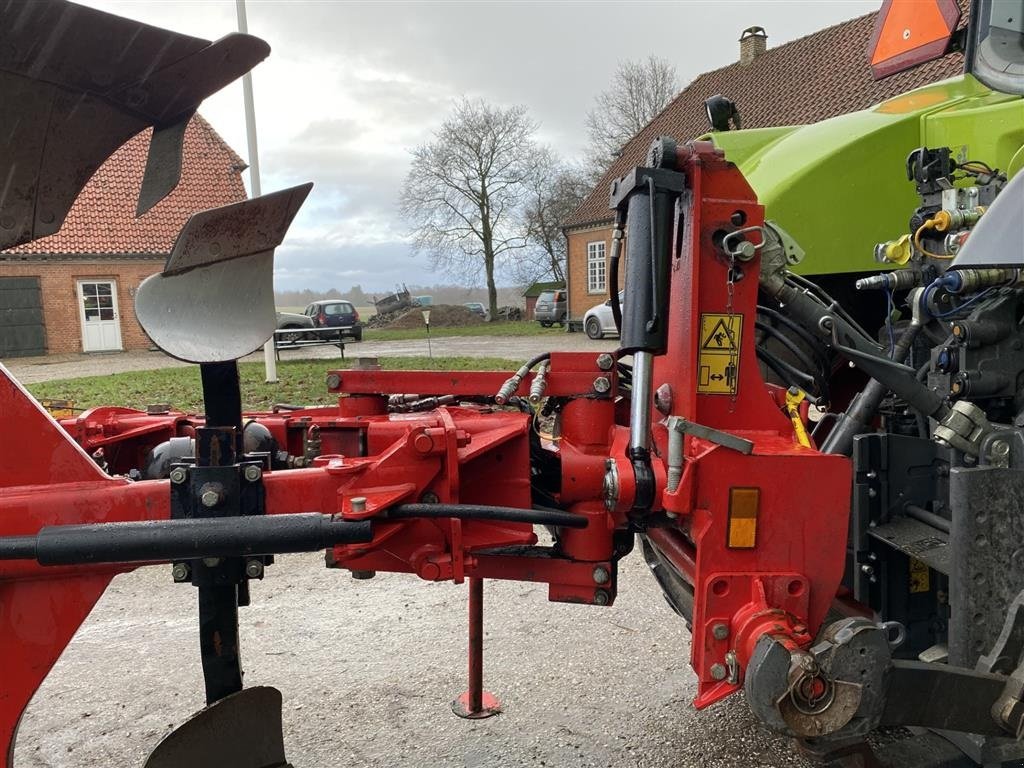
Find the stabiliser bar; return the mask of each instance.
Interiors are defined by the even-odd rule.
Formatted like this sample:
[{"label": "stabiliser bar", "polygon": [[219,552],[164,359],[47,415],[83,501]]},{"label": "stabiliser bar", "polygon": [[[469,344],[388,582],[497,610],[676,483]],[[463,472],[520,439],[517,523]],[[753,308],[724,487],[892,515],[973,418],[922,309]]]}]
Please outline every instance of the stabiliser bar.
[{"label": "stabiliser bar", "polygon": [[318,513],[300,513],[291,515],[169,520],[46,526],[33,536],[0,537],[0,560],[31,559],[43,565],[68,565],[160,561],[220,557],[234,557],[318,551],[340,544],[369,542],[374,537],[370,521],[349,521]]}]

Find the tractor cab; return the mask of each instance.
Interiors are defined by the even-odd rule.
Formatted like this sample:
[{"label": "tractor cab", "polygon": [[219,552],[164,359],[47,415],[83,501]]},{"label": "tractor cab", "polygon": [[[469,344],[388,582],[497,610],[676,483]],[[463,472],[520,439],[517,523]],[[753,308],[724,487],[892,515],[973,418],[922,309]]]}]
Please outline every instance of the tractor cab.
[{"label": "tractor cab", "polygon": [[968,41],[968,71],[992,90],[1010,94],[1024,95],[1024,2],[1020,0],[983,0],[975,5]]}]

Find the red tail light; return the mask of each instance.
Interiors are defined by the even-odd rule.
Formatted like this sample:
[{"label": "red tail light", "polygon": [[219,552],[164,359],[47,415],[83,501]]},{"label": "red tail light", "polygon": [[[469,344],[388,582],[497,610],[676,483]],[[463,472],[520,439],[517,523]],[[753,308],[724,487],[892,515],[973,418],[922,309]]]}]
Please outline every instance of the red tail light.
[{"label": "red tail light", "polygon": [[318,315],[317,320],[318,324],[322,325],[326,324],[326,314],[322,312]]},{"label": "red tail light", "polygon": [[354,312],[354,319],[357,323],[360,320],[360,316],[357,309]]}]

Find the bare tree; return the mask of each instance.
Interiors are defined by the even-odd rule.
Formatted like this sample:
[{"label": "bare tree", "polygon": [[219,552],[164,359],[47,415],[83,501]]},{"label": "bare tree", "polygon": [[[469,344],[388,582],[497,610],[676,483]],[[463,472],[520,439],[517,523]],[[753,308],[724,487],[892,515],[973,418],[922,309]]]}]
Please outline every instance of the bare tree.
[{"label": "bare tree", "polygon": [[512,275],[516,282],[527,284],[546,277],[556,281],[565,281],[566,241],[561,229],[563,223],[589,193],[591,187],[586,172],[576,166],[562,162],[549,148],[545,147],[537,151],[534,173],[529,180],[522,213],[525,233],[529,247],[513,268]]},{"label": "bare tree", "polygon": [[515,252],[527,247],[520,212],[528,180],[534,175],[538,149],[533,138],[538,126],[521,106],[500,108],[478,100],[462,99],[431,140],[413,149],[413,159],[401,195],[401,210],[409,224],[415,249],[428,253],[433,267],[463,278],[478,279],[481,269],[485,275],[491,316],[497,317],[496,270]]},{"label": "bare tree", "polygon": [[597,177],[614,161],[623,147],[667,105],[678,92],[678,80],[675,68],[667,61],[652,55],[645,61],[621,61],[614,75],[611,87],[596,96],[594,108],[587,114],[586,124],[590,141],[595,150],[593,160],[595,166],[592,170]]}]

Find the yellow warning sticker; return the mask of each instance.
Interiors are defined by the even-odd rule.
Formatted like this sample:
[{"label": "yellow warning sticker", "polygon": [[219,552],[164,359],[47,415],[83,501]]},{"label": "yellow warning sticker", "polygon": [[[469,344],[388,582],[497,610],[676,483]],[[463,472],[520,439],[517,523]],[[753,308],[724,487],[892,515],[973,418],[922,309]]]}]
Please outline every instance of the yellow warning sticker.
[{"label": "yellow warning sticker", "polygon": [[701,315],[700,347],[698,354],[698,393],[732,395],[737,393],[738,379],[739,353],[743,319],[742,315],[730,315],[706,313]]},{"label": "yellow warning sticker", "polygon": [[928,592],[930,588],[930,570],[928,565],[912,556],[909,560],[909,577],[910,594]]}]

